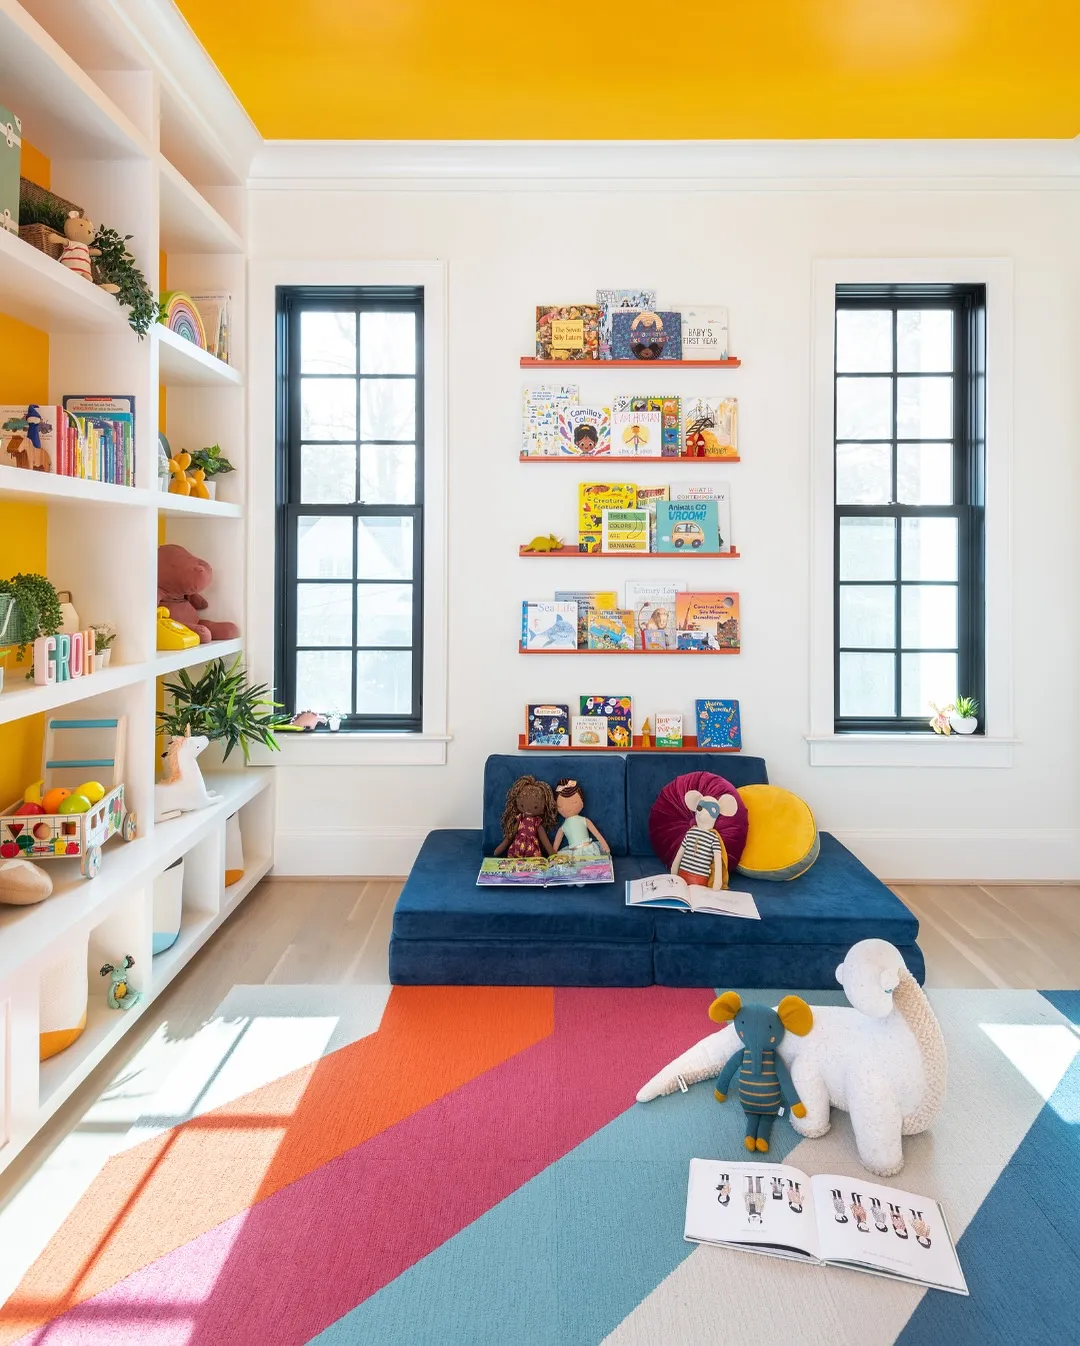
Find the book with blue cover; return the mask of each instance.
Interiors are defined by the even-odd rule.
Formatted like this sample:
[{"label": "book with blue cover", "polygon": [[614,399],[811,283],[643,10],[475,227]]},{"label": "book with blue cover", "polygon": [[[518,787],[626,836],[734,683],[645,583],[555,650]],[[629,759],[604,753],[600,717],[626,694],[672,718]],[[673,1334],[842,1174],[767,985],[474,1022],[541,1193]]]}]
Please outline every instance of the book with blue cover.
[{"label": "book with blue cover", "polygon": [[655,307],[656,299],[655,290],[637,289],[597,289],[596,300],[601,309],[599,337],[599,355],[601,360],[610,360],[612,356],[611,340],[613,315],[616,310],[628,310],[632,311],[651,310]]},{"label": "book with blue cover", "polygon": [[613,313],[612,328],[612,359],[649,361],[681,360],[681,320],[679,312],[644,310],[638,312],[618,310]]},{"label": "book with blue cover", "polygon": [[700,699],[695,702],[698,748],[741,750],[742,745],[739,700]]},{"label": "book with blue cover", "polygon": [[528,747],[561,747],[565,748],[570,746],[569,716],[569,706],[556,704],[528,704],[526,710],[526,743]]},{"label": "book with blue cover", "polygon": [[656,552],[673,554],[702,552],[715,553],[719,551],[719,525],[718,502],[714,499],[695,499],[690,501],[658,500],[655,507],[656,513],[655,534]]}]

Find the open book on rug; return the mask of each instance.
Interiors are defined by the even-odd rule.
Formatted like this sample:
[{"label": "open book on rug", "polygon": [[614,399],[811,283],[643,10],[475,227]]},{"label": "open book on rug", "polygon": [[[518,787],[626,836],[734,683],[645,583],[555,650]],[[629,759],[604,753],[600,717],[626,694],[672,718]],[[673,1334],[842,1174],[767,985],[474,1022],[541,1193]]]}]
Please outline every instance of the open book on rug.
[{"label": "open book on rug", "polygon": [[492,857],[483,859],[476,886],[558,886],[614,883],[612,859],[608,854],[579,855],[562,851],[547,857],[526,858]]},{"label": "open book on rug", "polygon": [[691,1159],[684,1237],[689,1241],[714,1244],[789,1259],[862,1271],[964,1295],[969,1293],[941,1205],[933,1199],[848,1176],[824,1174],[811,1177],[788,1165],[703,1160]]},{"label": "open book on rug", "polygon": [[688,885],[679,875],[662,874],[626,882],[626,905],[670,908],[688,912],[724,915],[750,919],[761,919],[752,894],[738,890],[718,889],[697,885]]}]

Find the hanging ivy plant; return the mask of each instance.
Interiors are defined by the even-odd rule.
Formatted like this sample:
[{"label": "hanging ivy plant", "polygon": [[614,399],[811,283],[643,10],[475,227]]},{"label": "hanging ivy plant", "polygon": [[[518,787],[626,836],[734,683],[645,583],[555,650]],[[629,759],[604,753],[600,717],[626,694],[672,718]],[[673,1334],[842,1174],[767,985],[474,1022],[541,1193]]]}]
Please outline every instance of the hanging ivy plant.
[{"label": "hanging ivy plant", "polygon": [[93,259],[98,282],[118,285],[117,301],[129,308],[129,324],[140,338],[144,337],[154,323],[163,320],[163,307],[153,294],[142,273],[135,264],[134,256],[125,247],[132,236],[120,236],[116,231],[103,226],[98,229],[93,241],[93,247],[99,249],[101,255]]},{"label": "hanging ivy plant", "polygon": [[0,596],[8,596],[14,601],[15,621],[10,644],[25,646],[32,644],[38,637],[57,634],[63,623],[57,591],[47,578],[39,575],[18,573],[9,580],[0,580]]}]

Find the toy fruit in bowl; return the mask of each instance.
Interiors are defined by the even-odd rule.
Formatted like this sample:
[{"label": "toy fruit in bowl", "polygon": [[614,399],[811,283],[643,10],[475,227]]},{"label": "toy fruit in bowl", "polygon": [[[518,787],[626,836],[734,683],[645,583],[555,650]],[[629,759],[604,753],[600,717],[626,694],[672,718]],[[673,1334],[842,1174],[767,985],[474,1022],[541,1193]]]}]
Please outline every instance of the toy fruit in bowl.
[{"label": "toy fruit in bowl", "polygon": [[60,805],[73,791],[63,787],[54,787],[46,792],[41,801],[46,814],[54,814],[60,811]]},{"label": "toy fruit in bowl", "polygon": [[35,803],[40,805],[42,802],[42,795],[44,787],[44,779],[39,779],[28,786],[24,792],[23,798],[25,803]]},{"label": "toy fruit in bowl", "polygon": [[46,811],[43,806],[39,803],[28,801],[20,805],[14,812],[16,816],[34,816],[44,814]]},{"label": "toy fruit in bowl", "polygon": [[92,806],[90,800],[78,793],[70,793],[60,802],[57,812],[62,815],[69,814],[79,814],[88,812]]},{"label": "toy fruit in bowl", "polygon": [[104,796],[106,792],[104,786],[96,781],[88,781],[76,787],[74,793],[87,799],[92,806],[98,803]]}]

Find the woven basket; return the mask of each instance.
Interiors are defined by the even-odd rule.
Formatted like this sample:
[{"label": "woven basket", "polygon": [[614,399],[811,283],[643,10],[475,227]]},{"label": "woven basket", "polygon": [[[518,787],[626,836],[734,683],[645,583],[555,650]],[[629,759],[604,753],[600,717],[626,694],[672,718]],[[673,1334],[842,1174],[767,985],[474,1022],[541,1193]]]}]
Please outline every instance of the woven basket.
[{"label": "woven basket", "polygon": [[46,225],[38,224],[19,226],[19,233],[20,239],[46,254],[54,260],[58,260],[65,245],[65,238],[57,233]]}]

